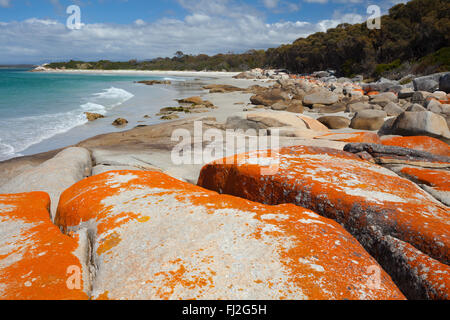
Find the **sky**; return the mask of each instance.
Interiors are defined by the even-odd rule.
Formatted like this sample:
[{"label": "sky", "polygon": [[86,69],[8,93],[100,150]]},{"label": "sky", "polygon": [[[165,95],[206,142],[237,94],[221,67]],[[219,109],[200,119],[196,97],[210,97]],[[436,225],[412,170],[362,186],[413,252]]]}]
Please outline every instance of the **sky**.
[{"label": "sky", "polygon": [[[187,54],[212,54],[232,52],[239,53],[252,49],[265,49],[289,43],[318,31],[325,31],[342,23],[359,23],[368,20],[367,9],[369,5],[378,5],[384,15],[391,6],[407,0],[204,0],[5,0],[0,0],[0,64],[32,63],[39,64],[56,61],[78,60],[93,61],[102,59],[126,61],[132,59],[144,60],[159,57],[173,56],[179,50]],[[67,20],[72,15],[67,13],[67,8],[73,4],[80,8],[80,29],[67,28]]]}]

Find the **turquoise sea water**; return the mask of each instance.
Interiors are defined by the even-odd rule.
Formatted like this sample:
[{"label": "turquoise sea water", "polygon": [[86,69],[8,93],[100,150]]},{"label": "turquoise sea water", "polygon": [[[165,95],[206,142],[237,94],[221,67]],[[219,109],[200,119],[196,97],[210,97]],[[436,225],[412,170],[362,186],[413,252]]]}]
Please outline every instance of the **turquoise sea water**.
[{"label": "turquoise sea water", "polygon": [[[134,81],[145,79],[164,79],[164,77],[96,74],[69,74],[33,73],[17,69],[0,69],[0,161],[26,154],[29,148],[53,139],[88,123],[83,112],[97,112],[105,115],[112,114],[134,99],[133,111],[155,111],[159,106],[154,106],[155,110],[147,106],[147,110],[142,109],[145,101],[156,101],[163,105],[164,97],[173,98],[166,88],[158,88],[135,84]],[[92,125],[91,132],[84,135],[92,135],[114,130],[108,118],[108,130],[100,129],[98,125]],[[51,146],[35,151],[44,151],[49,150],[53,147],[62,147],[62,145]],[[72,143],[78,141],[68,141]]]}]

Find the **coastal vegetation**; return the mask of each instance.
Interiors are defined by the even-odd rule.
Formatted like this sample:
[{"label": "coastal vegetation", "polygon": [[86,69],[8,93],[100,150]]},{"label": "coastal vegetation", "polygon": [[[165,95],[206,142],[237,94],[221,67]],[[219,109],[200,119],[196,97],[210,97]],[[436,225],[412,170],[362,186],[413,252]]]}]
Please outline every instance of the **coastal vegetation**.
[{"label": "coastal vegetation", "polygon": [[231,53],[209,56],[205,54],[189,55],[179,51],[171,58],[159,58],[143,61],[132,60],[125,62],[116,62],[105,60],[94,62],[75,61],[51,63],[48,68],[116,70],[120,69],[131,70],[173,70],[244,71],[258,67],[287,69],[296,73],[307,73],[317,70],[333,69],[346,76],[361,74],[368,76],[387,76],[391,73],[401,69],[401,75],[413,72],[425,74],[450,70],[450,2],[446,0],[413,0],[405,4],[399,4],[391,8],[388,15],[381,17],[381,30],[369,30],[365,24],[342,24],[325,32],[319,32],[304,38],[299,38],[291,44],[265,50],[251,50],[242,54]]}]

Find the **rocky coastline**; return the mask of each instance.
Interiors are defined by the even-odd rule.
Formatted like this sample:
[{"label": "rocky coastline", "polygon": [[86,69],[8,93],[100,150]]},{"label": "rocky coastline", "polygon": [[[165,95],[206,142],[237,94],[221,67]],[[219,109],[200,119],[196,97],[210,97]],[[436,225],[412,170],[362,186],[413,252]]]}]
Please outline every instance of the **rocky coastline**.
[{"label": "rocky coastline", "polygon": [[[0,220],[8,227],[0,229],[0,299],[267,299],[357,300],[416,299],[445,300],[450,299],[450,72],[395,81],[381,78],[376,82],[365,82],[363,77],[339,78],[330,71],[321,71],[308,75],[293,75],[281,70],[256,70],[195,82],[205,90],[201,96],[180,97],[177,107],[163,107],[157,117],[168,122],[149,126],[141,125],[126,131],[100,135],[66,148],[37,155],[13,159],[0,163]],[[223,142],[227,135],[249,141],[257,137],[276,142],[276,147],[247,144],[230,147]],[[185,163],[174,164],[174,149],[183,150]],[[79,278],[67,276],[67,269],[79,271]],[[149,81],[148,85],[172,85],[168,82]],[[113,124],[127,126],[127,120],[119,118]],[[86,114],[91,122],[103,115]]]}]

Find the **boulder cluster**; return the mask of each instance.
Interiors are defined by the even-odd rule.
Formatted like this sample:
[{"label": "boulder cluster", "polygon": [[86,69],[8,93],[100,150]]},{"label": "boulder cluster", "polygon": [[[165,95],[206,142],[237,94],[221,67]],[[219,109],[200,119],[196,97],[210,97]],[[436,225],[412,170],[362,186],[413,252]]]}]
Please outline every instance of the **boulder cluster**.
[{"label": "boulder cluster", "polygon": [[195,113],[204,113],[217,108],[212,102],[203,100],[200,96],[194,96],[178,100],[179,106],[175,107],[165,107],[160,110],[160,112],[156,115],[161,117],[160,120],[174,120],[179,118],[179,113],[184,113],[188,114]]},{"label": "boulder cluster", "polygon": [[[449,299],[450,287],[449,247],[450,243],[450,212],[448,206],[435,200],[449,195],[448,172],[450,161],[449,156],[435,156],[429,153],[398,147],[387,147],[383,145],[358,143],[346,145],[344,152],[333,149],[300,146],[273,150],[269,156],[280,163],[272,175],[263,174],[263,164],[258,165],[258,159],[267,158],[267,151],[258,151],[211,163],[203,168],[198,185],[211,190],[270,205],[291,203],[319,214],[343,225],[377,261],[407,297],[415,299]],[[387,164],[394,164],[400,175],[375,163],[382,160]],[[404,178],[409,178],[423,186],[423,190],[413,182]],[[436,194],[436,199],[429,194]]]},{"label": "boulder cluster", "polygon": [[[249,110],[229,115],[224,124],[211,117],[187,119],[98,136],[51,155],[50,159],[19,159],[20,169],[2,163],[3,176],[9,177],[0,186],[0,299],[190,299],[251,300],[268,299],[357,300],[450,299],[450,155],[448,117],[449,94],[445,85],[447,74],[412,81],[415,88],[384,82],[363,84],[360,79],[334,79],[332,75],[318,72],[314,76],[296,77],[273,74],[269,86],[255,85],[245,89],[227,85],[212,85],[204,88],[214,93],[241,92],[247,94],[253,107]],[[280,147],[272,150],[237,150],[232,156],[205,164],[176,167],[171,164],[172,131],[182,128],[194,133],[193,123],[201,120],[204,130],[251,129],[280,135]],[[214,108],[214,104],[198,96],[178,100],[179,106],[161,109],[161,117],[175,117],[178,113]]]},{"label": "boulder cluster", "polygon": [[165,85],[170,85],[173,83],[169,80],[143,80],[139,81],[134,82],[136,83],[143,84],[151,86],[160,84]]},{"label": "boulder cluster", "polygon": [[246,90],[255,93],[250,99],[253,108],[260,108],[298,113],[311,112],[323,115],[317,119],[330,129],[352,128],[357,130],[378,131],[380,135],[400,135],[407,136],[424,135],[437,138],[447,142],[450,138],[450,133],[448,125],[450,121],[450,96],[449,83],[450,73],[443,73],[417,78],[412,78],[411,82],[401,85],[402,81],[394,81],[382,78],[378,82],[370,83],[364,83],[362,77],[357,77],[353,79],[336,77],[327,72],[318,72],[310,76],[295,76],[284,73],[278,74],[258,69],[236,76],[240,78],[270,79],[276,83],[268,87],[254,86]]}]

